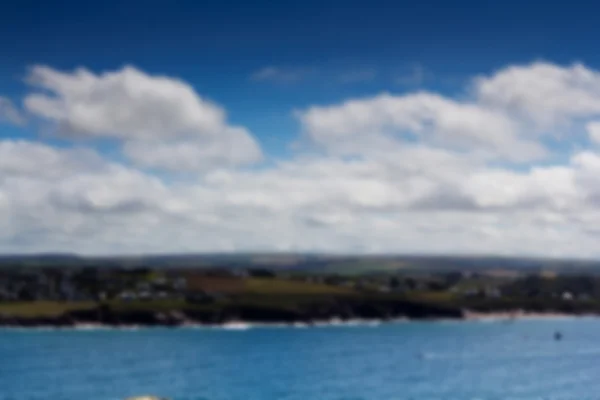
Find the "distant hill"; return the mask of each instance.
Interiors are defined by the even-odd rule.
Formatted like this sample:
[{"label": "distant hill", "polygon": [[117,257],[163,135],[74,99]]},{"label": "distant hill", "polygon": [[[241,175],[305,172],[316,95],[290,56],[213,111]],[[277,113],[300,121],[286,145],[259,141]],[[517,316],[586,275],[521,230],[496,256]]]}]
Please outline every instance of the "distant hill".
[{"label": "distant hill", "polygon": [[399,271],[424,272],[469,271],[477,272],[492,271],[497,274],[503,271],[516,271],[530,273],[547,273],[600,274],[600,261],[592,260],[567,260],[489,256],[457,256],[393,255],[364,256],[313,254],[267,254],[240,253],[238,254],[181,254],[90,257],[66,254],[0,255],[0,266],[47,267],[57,266],[66,267],[77,267],[94,266],[131,268],[136,267],[169,268],[262,268],[321,273],[356,274]]}]

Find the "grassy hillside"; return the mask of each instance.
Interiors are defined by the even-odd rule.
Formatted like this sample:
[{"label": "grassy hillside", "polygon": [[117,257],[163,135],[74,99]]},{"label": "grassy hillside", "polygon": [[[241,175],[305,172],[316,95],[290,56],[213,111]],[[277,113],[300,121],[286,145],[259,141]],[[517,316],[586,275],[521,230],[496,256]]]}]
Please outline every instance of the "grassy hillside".
[{"label": "grassy hillside", "polygon": [[[323,296],[337,296],[352,295],[358,293],[352,289],[317,283],[303,282],[284,279],[260,278],[250,278],[244,279],[234,278],[206,277],[202,276],[191,280],[192,289],[218,292],[230,297],[207,304],[191,304],[182,299],[148,300],[125,301],[115,300],[103,303],[114,309],[123,310],[142,310],[165,311],[191,308],[198,309],[214,309],[229,304],[255,304],[286,307],[311,300],[318,299]],[[91,309],[97,306],[101,303],[89,301],[82,302],[35,301],[31,302],[0,302],[0,314],[27,317],[50,317],[57,316],[69,311]]]},{"label": "grassy hillside", "polygon": [[88,301],[84,302],[68,302],[46,301],[35,301],[33,302],[10,302],[4,303],[0,302],[0,314],[11,315],[25,317],[53,317],[61,315],[66,312],[76,310],[93,309],[98,303]]}]

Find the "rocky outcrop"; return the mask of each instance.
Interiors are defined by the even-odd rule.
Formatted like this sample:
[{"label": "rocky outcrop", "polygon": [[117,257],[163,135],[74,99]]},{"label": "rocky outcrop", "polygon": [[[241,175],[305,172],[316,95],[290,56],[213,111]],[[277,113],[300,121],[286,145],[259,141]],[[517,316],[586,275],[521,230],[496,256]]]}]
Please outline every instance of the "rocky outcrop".
[{"label": "rocky outcrop", "polygon": [[59,327],[68,327],[73,326],[78,322],[65,315],[46,317],[30,317],[7,315],[0,314],[0,326],[34,327],[42,327],[46,326]]},{"label": "rocky outcrop", "polygon": [[411,319],[428,319],[451,318],[459,319],[465,316],[461,309],[390,299],[372,299],[346,298],[344,299],[331,299],[327,301],[309,302],[303,305],[286,308],[254,304],[232,304],[213,309],[197,309],[193,308],[163,312],[150,310],[119,310],[104,306],[86,310],[74,310],[55,317],[22,317],[6,315],[0,315],[0,326],[9,326],[30,327],[45,326],[66,327],[81,324],[97,324],[111,326],[177,326],[190,323],[205,324],[219,324],[235,321],[258,323],[308,323],[336,319],[344,320],[357,319],[371,319],[386,320],[403,317]]}]

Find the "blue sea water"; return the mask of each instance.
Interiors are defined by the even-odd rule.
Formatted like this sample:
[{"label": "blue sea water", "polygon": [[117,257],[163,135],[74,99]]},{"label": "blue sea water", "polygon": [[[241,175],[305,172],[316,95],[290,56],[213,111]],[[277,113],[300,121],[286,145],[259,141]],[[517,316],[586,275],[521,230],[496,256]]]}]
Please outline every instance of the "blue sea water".
[{"label": "blue sea water", "polygon": [[[249,329],[213,329],[203,328],[116,330],[0,330],[0,400],[115,400],[134,395],[155,394],[178,400],[390,400],[398,399],[439,400],[561,399],[588,400],[600,398],[600,319],[552,319],[505,322],[457,322],[397,323],[374,326],[338,326],[311,328],[274,327],[253,327]],[[552,336],[557,329],[563,333],[563,340],[555,341]]]}]

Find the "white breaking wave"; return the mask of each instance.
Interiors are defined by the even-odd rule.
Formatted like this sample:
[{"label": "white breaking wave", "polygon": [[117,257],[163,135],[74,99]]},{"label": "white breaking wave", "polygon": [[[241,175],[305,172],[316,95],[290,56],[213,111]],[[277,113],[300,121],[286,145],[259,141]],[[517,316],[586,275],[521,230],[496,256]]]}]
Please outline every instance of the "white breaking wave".
[{"label": "white breaking wave", "polygon": [[228,330],[236,330],[234,331],[243,330],[247,330],[253,328],[252,324],[247,323],[243,322],[228,322],[220,326],[221,329]]},{"label": "white breaking wave", "polygon": [[115,326],[91,323],[83,323],[72,326],[58,327],[47,326],[33,327],[25,327],[11,326],[0,327],[0,330],[21,331],[64,331],[68,330],[81,331],[90,331],[88,332],[113,330],[122,331],[137,331],[147,329],[182,329],[215,330],[243,331],[260,328],[318,328],[341,327],[377,327],[383,324],[391,324],[403,322],[410,322],[408,319],[402,318],[384,321],[380,320],[364,319],[357,319],[345,320],[334,318],[329,320],[315,321],[308,323],[303,322],[289,323],[252,323],[240,321],[234,321],[218,324],[187,323],[179,326],[170,327],[160,326],[128,325]]}]

